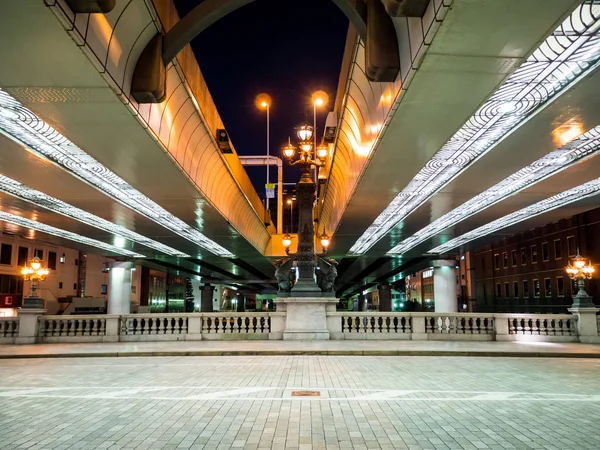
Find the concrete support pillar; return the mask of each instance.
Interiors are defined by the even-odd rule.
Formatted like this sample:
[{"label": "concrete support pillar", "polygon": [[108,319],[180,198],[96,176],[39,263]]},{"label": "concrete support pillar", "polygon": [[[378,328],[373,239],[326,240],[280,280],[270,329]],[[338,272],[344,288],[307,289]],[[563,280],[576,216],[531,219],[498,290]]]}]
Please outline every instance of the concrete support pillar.
[{"label": "concrete support pillar", "polygon": [[437,260],[432,262],[433,270],[433,280],[435,307],[435,313],[453,313],[458,312],[456,268],[457,261],[453,260]]},{"label": "concrete support pillar", "polygon": [[237,298],[237,312],[245,312],[245,296],[243,295],[238,295]]},{"label": "concrete support pillar", "polygon": [[134,262],[115,262],[110,265],[109,278],[109,284],[107,313],[116,315],[125,314],[130,314],[131,280],[132,282],[131,270],[135,268]]},{"label": "concrete support pillar", "polygon": [[383,284],[379,286],[379,311],[384,312],[392,312],[392,290],[390,284]]},{"label": "concrete support pillar", "polygon": [[367,310],[367,305],[366,296],[363,294],[359,294],[358,299],[358,307],[357,309],[359,312],[363,312]]},{"label": "concrete support pillar", "polygon": [[213,312],[213,297],[214,287],[207,283],[203,286],[200,287],[201,293],[201,312]]}]

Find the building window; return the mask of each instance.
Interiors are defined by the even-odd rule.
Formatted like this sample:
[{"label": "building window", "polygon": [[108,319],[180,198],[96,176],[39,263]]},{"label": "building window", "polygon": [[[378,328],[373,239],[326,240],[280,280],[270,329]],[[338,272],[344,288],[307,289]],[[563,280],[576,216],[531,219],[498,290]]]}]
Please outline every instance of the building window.
[{"label": "building window", "polygon": [[518,262],[517,256],[517,252],[516,250],[512,250],[511,253],[511,259],[512,267],[516,267]]},{"label": "building window", "polygon": [[26,247],[19,247],[18,250],[18,261],[17,263],[19,267],[23,267],[27,264],[28,258],[28,248]]},{"label": "building window", "polygon": [[65,263],[66,257],[64,252],[60,258],[60,263],[63,264]]},{"label": "building window", "polygon": [[508,256],[507,252],[503,252],[503,267],[505,270],[508,266]]},{"label": "building window", "polygon": [[527,263],[527,253],[526,248],[521,248],[521,265],[526,265]]},{"label": "building window", "polygon": [[62,281],[58,283],[58,288],[61,289],[63,288],[63,283]]},{"label": "building window", "polygon": [[498,283],[496,285],[496,296],[497,298],[501,298],[502,295],[501,290],[501,285],[502,284]]},{"label": "building window", "polygon": [[564,281],[563,277],[557,277],[557,294],[559,297],[563,297],[564,295]]},{"label": "building window", "polygon": [[505,294],[505,298],[510,298],[509,283],[507,282],[504,283]]},{"label": "building window", "polygon": [[555,259],[561,259],[562,257],[562,251],[561,242],[558,238],[558,240],[554,240],[554,249]]},{"label": "building window", "polygon": [[497,254],[494,254],[494,268],[495,270],[499,270],[500,266],[500,257],[499,253],[495,253]]},{"label": "building window", "polygon": [[77,283],[74,283],[73,286],[73,290],[77,290]]},{"label": "building window", "polygon": [[568,236],[567,239],[567,243],[568,257],[572,257],[576,256],[576,251],[575,240],[574,236]]},{"label": "building window", "polygon": [[529,293],[529,287],[528,282],[527,280],[523,280],[523,296],[524,298],[528,298],[530,294]]},{"label": "building window", "polygon": [[551,280],[550,278],[546,278],[544,279],[545,291],[545,297],[548,298],[552,297],[551,286]]},{"label": "building window", "polygon": [[102,284],[101,287],[101,293],[102,295],[106,295],[107,293],[107,286],[106,284]]},{"label": "building window", "polygon": [[6,244],[2,243],[0,247],[0,264],[7,265],[11,265],[12,257],[12,245],[10,244]]},{"label": "building window", "polygon": [[532,245],[531,248],[531,263],[534,264],[538,262],[537,259],[537,247],[536,245]]},{"label": "building window", "polygon": [[41,260],[43,260],[43,254],[44,254],[43,250],[38,249],[34,249],[34,251],[33,256],[36,257],[36,256]]},{"label": "building window", "polygon": [[515,298],[519,298],[519,285],[518,281],[514,281],[513,284],[513,294]]},{"label": "building window", "polygon": [[48,269],[55,270],[56,270],[57,258],[57,256],[55,252],[49,252],[48,255]]},{"label": "building window", "polygon": [[540,297],[540,283],[538,279],[534,279],[533,282],[533,292],[535,298]]},{"label": "building window", "polygon": [[542,243],[542,255],[543,261],[549,261],[549,247],[547,242],[543,242],[545,243]]}]

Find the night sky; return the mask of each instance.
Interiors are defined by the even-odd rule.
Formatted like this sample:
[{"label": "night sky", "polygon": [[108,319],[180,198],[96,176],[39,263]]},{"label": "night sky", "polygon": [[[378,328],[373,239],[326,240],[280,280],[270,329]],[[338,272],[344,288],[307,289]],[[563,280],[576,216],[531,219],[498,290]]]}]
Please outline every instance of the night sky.
[{"label": "night sky", "polygon": [[[348,26],[348,20],[333,2],[325,0],[257,0],[230,14],[213,25],[193,40],[191,44],[210,91],[236,151],[241,155],[266,154],[266,113],[255,108],[254,101],[257,94],[264,92],[271,96],[271,155],[281,156],[280,148],[294,132],[294,127],[308,119],[312,125],[312,107],[309,96],[318,89],[329,93],[328,111],[333,107]],[[265,167],[246,167],[258,193],[264,195]],[[181,17],[202,0],[174,0]],[[298,182],[299,172],[284,166],[284,182]],[[326,114],[325,108],[320,111],[318,125],[321,136]],[[272,168],[271,181],[276,180],[276,169]]]}]

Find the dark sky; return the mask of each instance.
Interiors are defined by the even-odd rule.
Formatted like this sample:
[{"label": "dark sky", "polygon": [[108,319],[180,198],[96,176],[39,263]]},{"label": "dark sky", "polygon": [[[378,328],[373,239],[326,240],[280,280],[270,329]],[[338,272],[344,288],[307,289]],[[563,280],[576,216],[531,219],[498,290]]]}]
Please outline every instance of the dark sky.
[{"label": "dark sky", "polygon": [[[329,109],[333,107],[348,24],[348,20],[332,1],[325,0],[257,0],[226,16],[195,38],[191,44],[210,91],[233,144],[240,155],[266,154],[266,114],[253,105],[257,93],[266,92],[272,97],[271,116],[271,154],[281,156],[280,148],[294,132],[293,128],[308,119],[312,123],[311,93],[321,89],[329,94]],[[261,196],[266,176],[264,167],[248,167],[247,171]],[[202,0],[174,0],[181,17]],[[298,171],[284,167],[284,182],[296,182],[299,176]],[[327,114],[322,108],[318,127],[322,129]],[[271,181],[276,179],[276,169],[272,168]]]}]

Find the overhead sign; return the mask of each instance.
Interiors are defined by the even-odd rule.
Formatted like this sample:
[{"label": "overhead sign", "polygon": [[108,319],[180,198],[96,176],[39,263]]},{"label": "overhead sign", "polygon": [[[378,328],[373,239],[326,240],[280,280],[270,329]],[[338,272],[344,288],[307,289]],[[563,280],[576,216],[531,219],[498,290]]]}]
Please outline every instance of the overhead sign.
[{"label": "overhead sign", "polygon": [[275,198],[275,184],[273,183],[269,183],[265,184],[267,198]]}]

